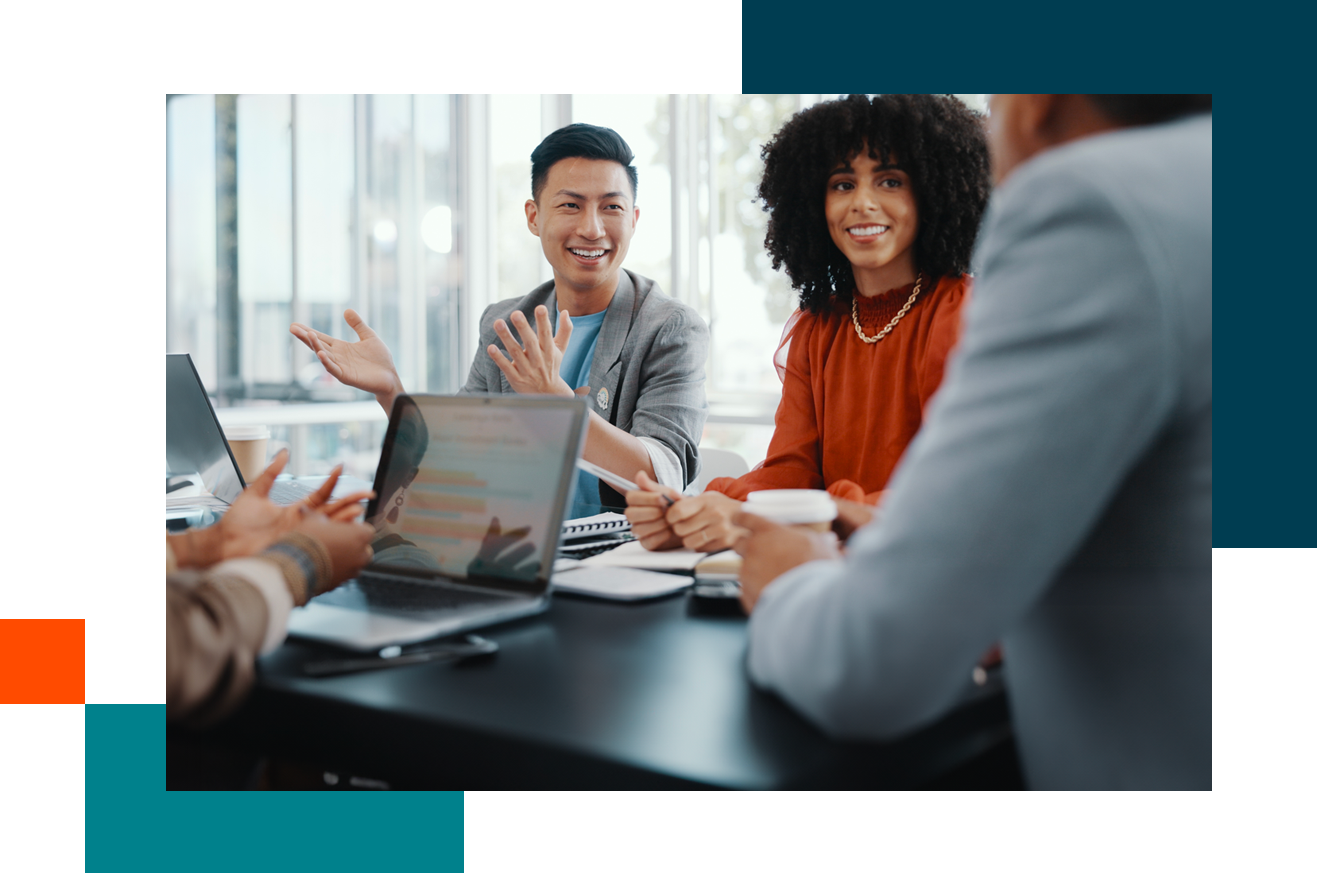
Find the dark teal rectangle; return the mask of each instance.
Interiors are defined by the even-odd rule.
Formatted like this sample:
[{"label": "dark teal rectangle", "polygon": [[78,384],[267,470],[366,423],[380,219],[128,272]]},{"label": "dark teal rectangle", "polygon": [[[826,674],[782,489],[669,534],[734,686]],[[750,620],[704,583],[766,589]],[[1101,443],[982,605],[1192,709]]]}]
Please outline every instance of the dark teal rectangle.
[{"label": "dark teal rectangle", "polygon": [[394,870],[461,871],[464,862],[463,799],[462,792],[166,792],[165,787],[165,707],[161,705],[87,705],[85,709],[85,854],[87,870],[281,871],[306,870]]}]

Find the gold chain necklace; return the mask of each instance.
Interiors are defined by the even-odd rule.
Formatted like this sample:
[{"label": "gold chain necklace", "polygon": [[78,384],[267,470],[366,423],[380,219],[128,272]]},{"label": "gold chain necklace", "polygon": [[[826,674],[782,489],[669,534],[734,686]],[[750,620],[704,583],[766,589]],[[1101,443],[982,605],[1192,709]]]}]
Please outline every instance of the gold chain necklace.
[{"label": "gold chain necklace", "polygon": [[911,295],[893,319],[875,336],[869,337],[864,334],[858,319],[857,308],[858,298],[853,296],[852,305],[852,317],[856,333],[863,342],[870,344],[876,343],[883,339],[896,325],[910,309],[920,292],[922,283],[922,274],[917,279]]}]

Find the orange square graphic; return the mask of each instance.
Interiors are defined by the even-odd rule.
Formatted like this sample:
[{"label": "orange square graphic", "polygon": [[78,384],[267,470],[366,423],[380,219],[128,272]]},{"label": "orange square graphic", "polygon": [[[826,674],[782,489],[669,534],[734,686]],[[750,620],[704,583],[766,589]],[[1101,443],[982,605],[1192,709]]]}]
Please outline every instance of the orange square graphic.
[{"label": "orange square graphic", "polygon": [[35,704],[52,704],[85,703],[85,619],[0,619],[0,703]]}]

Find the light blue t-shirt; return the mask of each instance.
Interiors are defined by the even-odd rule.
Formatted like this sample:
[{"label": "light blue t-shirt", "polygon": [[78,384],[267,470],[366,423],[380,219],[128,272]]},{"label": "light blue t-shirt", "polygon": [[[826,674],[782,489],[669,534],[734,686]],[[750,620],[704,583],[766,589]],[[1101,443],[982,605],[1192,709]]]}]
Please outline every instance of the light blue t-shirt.
[{"label": "light blue t-shirt", "polygon": [[[560,374],[564,381],[574,389],[588,386],[591,366],[601,326],[607,313],[606,309],[598,313],[571,318],[573,329],[560,365]],[[567,513],[567,518],[579,518],[597,514],[603,511],[599,496],[597,476],[579,470],[573,502]]]}]

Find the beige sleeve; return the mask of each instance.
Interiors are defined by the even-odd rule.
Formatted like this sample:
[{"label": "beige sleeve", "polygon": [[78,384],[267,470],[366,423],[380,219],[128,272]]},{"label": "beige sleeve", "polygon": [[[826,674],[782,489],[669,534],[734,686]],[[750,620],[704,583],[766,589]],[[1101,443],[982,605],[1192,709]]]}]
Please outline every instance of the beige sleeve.
[{"label": "beige sleeve", "polygon": [[264,593],[249,581],[234,573],[181,571],[167,577],[167,720],[185,720],[196,725],[215,721],[238,706],[255,680],[255,660],[265,638],[269,612]]},{"label": "beige sleeve", "polygon": [[[167,719],[203,724],[217,720],[237,707],[255,680],[255,658],[282,643],[291,607],[305,603],[330,577],[330,557],[323,544],[294,531],[257,556],[227,560],[205,571],[186,570],[167,573]],[[177,566],[167,542],[167,570]]]}]

